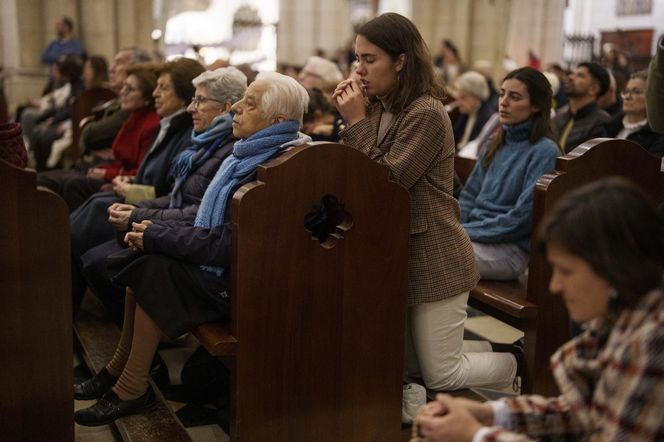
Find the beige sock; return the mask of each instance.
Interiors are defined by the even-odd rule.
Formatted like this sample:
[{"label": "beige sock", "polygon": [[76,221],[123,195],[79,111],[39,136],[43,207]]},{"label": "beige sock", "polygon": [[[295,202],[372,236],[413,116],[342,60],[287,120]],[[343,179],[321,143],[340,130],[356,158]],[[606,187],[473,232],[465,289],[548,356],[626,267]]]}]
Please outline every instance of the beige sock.
[{"label": "beige sock", "polygon": [[132,344],[132,340],[134,331],[134,318],[136,306],[135,296],[132,290],[127,287],[125,298],[124,323],[119,341],[114,354],[111,360],[106,367],[107,371],[115,377],[119,377],[123,370],[127,361]]},{"label": "beige sock", "polygon": [[154,322],[137,303],[135,309],[134,334],[130,354],[120,378],[112,389],[117,394],[120,399],[125,400],[135,399],[144,394],[148,387],[148,381],[150,368],[152,360],[155,354],[162,335],[162,332]]}]

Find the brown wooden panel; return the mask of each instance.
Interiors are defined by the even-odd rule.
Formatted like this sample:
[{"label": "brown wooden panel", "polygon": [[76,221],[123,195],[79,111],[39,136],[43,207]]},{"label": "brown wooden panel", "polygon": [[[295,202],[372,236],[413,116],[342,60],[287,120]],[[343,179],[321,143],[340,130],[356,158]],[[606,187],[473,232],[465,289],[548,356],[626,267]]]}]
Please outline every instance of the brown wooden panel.
[{"label": "brown wooden panel", "polygon": [[460,180],[462,184],[465,184],[475,165],[476,161],[475,159],[457,156],[455,156],[454,161],[454,169]]},{"label": "brown wooden panel", "polygon": [[[389,180],[387,169],[347,146],[327,143],[293,149],[259,170],[258,181],[241,188],[233,199],[232,336],[237,339],[236,355],[231,361],[232,395],[230,432],[232,441],[398,441],[401,437],[400,423],[407,279],[409,197],[406,190]],[[324,194],[332,194],[340,200],[349,214],[334,239],[321,245],[303,226],[304,217]]]},{"label": "brown wooden panel", "polygon": [[72,441],[74,437],[72,384],[73,380],[72,364],[73,352],[72,348],[69,231],[69,217],[67,205],[54,193],[36,190],[36,176],[34,172],[15,168],[0,159],[0,175],[2,227],[0,231],[0,280],[3,314],[3,324],[0,330],[0,359],[2,363],[2,375],[0,379],[0,439],[9,441],[42,440]]},{"label": "brown wooden panel", "polygon": [[528,292],[528,300],[537,305],[540,313],[537,322],[537,329],[545,331],[537,335],[534,372],[538,374],[533,387],[535,392],[549,395],[558,394],[558,389],[549,373],[549,358],[557,348],[569,338],[569,319],[563,303],[559,297],[549,293],[548,286],[551,270],[545,258],[537,253],[535,239],[538,226],[545,214],[551,210],[559,199],[570,191],[590,182],[609,176],[623,176],[633,181],[654,199],[658,204],[664,202],[664,175],[660,170],[661,159],[649,154],[637,144],[625,140],[605,139],[594,139],[579,146],[568,154],[557,159],[555,171],[542,177],[537,183],[535,192],[533,222],[534,230],[529,269]]},{"label": "brown wooden panel", "polygon": [[230,324],[207,323],[200,326],[194,331],[194,335],[199,341],[208,351],[211,355],[219,357],[232,356],[236,355],[237,345],[237,341],[231,331]]}]

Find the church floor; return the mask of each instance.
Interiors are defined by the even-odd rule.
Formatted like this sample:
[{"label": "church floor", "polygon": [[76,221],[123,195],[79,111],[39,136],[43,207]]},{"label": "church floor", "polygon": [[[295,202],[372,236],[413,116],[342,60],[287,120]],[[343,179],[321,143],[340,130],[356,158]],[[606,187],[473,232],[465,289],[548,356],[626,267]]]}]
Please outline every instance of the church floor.
[{"label": "church floor", "polygon": [[[523,333],[489,316],[471,311],[465,325],[467,331],[481,337],[491,336],[494,342],[510,343],[520,338]],[[168,365],[171,384],[180,384],[179,379],[183,364],[195,349],[197,342],[193,337],[184,341],[181,347],[160,350],[160,354]],[[95,427],[85,427],[75,424],[76,442],[112,442],[121,441],[120,437],[110,425]],[[229,442],[229,436],[217,425],[202,425],[202,426],[187,428],[187,432],[195,442]],[[75,410],[90,406],[95,401],[75,401],[74,406]],[[185,404],[176,402],[168,402],[175,412]],[[402,441],[409,441],[409,430],[404,428]],[[74,367],[80,363],[79,358],[74,356]]]}]

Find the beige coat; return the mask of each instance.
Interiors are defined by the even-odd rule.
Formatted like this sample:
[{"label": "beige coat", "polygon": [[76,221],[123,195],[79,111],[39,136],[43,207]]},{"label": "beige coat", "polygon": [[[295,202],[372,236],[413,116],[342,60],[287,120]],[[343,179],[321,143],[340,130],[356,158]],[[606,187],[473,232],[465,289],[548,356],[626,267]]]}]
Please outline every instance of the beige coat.
[{"label": "beige coat", "polygon": [[425,94],[415,100],[405,109],[395,116],[383,140],[378,144],[377,139],[382,106],[379,102],[370,104],[366,118],[340,133],[344,143],[364,153],[377,162],[388,166],[392,177],[410,191],[411,209],[408,304],[413,305],[440,300],[466,292],[475,286],[479,278],[475,265],[471,241],[459,221],[459,207],[452,195],[454,167],[454,143],[451,122],[441,102]]}]

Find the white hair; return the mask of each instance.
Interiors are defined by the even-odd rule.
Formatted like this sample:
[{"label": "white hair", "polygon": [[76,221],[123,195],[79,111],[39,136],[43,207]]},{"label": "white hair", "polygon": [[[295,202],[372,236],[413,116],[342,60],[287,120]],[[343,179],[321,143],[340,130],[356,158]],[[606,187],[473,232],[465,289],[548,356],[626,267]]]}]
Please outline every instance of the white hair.
[{"label": "white hair", "polygon": [[241,99],[247,87],[247,79],[246,75],[236,68],[231,66],[217,69],[213,71],[205,71],[192,80],[194,87],[202,86],[206,87],[210,97],[223,103],[227,103],[232,104]]},{"label": "white hair", "polygon": [[343,77],[341,72],[337,65],[333,62],[324,58],[317,56],[312,56],[307,59],[306,65],[303,67],[303,71],[309,71],[319,76],[323,85],[323,88],[334,88],[338,83],[342,81]]},{"label": "white hair", "polygon": [[483,101],[486,101],[489,97],[490,92],[488,86],[486,78],[480,73],[473,71],[467,71],[456,78],[455,82],[456,88],[462,90],[468,93],[474,95]]},{"label": "white hair", "polygon": [[297,120],[301,125],[303,116],[308,107],[309,100],[309,96],[306,90],[298,81],[291,77],[274,72],[262,72],[257,75],[256,80],[266,85],[262,95],[263,118],[272,119],[279,116],[283,116],[290,120]]}]

